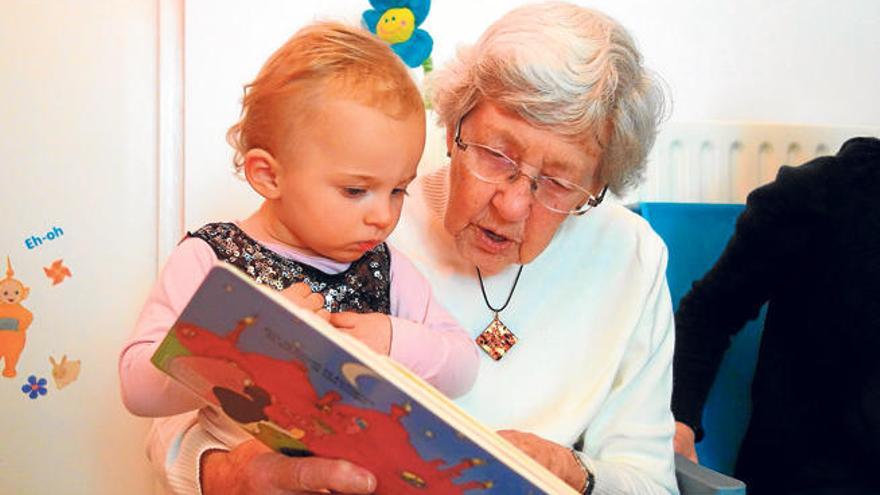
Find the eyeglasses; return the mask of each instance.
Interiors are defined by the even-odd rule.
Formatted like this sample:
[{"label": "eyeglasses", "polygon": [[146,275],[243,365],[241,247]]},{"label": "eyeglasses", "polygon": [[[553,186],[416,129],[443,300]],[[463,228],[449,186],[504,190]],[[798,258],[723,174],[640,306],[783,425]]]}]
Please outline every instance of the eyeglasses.
[{"label": "eyeglasses", "polygon": [[608,187],[604,187],[597,198],[581,186],[567,179],[543,175],[539,173],[531,174],[524,172],[525,167],[536,171],[540,169],[524,163],[518,163],[500,151],[485,145],[462,140],[460,135],[462,122],[467,115],[466,113],[459,121],[456,127],[454,141],[458,148],[464,152],[469,152],[471,159],[465,161],[465,167],[475,178],[491,184],[514,183],[521,176],[526,176],[530,181],[530,191],[537,202],[551,211],[565,214],[582,215],[603,201]]}]

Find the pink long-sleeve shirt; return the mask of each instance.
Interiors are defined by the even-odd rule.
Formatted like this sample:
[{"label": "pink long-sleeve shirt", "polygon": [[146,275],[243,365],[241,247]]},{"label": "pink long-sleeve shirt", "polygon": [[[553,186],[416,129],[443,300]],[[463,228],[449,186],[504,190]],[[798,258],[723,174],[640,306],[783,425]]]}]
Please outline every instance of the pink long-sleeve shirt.
[{"label": "pink long-sleeve shirt", "polygon": [[[142,310],[132,335],[123,348],[118,362],[123,402],[133,414],[153,417],[168,416],[203,407],[205,403],[190,391],[157,369],[149,360],[209,271],[219,260],[209,245],[198,238],[188,238],[179,244],[169,257]],[[390,292],[392,336],[390,356],[449,396],[456,397],[468,391],[476,378],[479,362],[478,350],[469,335],[434,298],[429,283],[403,254],[391,247]],[[323,258],[304,255],[286,245],[261,243],[282,256],[314,267],[327,273],[340,273],[350,265]]]}]

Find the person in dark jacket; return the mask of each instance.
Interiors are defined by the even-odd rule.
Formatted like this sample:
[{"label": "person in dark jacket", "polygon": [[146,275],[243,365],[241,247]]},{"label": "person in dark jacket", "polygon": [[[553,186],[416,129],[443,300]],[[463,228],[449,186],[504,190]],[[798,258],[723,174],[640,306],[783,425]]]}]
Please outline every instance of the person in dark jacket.
[{"label": "person in dark jacket", "polygon": [[684,296],[676,315],[676,342],[672,407],[676,420],[676,451],[695,460],[694,441],[702,435],[700,413],[731,337],[768,302],[768,308],[752,388],[753,413],[739,453],[735,475],[748,485],[749,494],[880,494],[880,353],[880,139],[855,138],[845,142],[836,156],[820,157],[798,167],[782,167],[774,181],[753,191],[724,252],[707,274]]}]

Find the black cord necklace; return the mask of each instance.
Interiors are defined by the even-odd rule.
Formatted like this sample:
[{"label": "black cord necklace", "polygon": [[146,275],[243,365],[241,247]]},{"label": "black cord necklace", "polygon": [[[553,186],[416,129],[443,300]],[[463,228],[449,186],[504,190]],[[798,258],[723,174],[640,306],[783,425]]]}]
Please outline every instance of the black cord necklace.
[{"label": "black cord necklace", "polygon": [[486,293],[481,273],[477,266],[476,269],[481,290],[485,302],[487,306],[494,314],[492,322],[476,337],[475,341],[493,360],[498,361],[517,343],[518,339],[509,328],[500,321],[499,317],[499,313],[507,307],[511,299],[523,269],[524,265],[520,265],[519,269],[505,302],[500,308],[493,307],[489,301]]}]

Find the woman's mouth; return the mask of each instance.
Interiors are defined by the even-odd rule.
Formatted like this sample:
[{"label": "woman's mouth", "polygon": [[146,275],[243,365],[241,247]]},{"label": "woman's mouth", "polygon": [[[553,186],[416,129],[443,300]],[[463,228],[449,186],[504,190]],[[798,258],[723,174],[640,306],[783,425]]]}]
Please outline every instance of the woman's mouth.
[{"label": "woman's mouth", "polygon": [[477,245],[483,250],[493,254],[500,253],[512,245],[514,241],[507,237],[485,228],[481,227],[477,227]]}]

